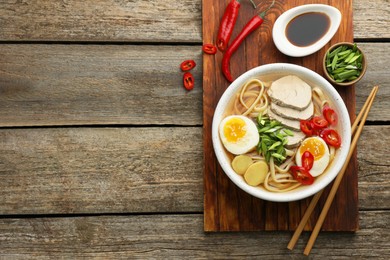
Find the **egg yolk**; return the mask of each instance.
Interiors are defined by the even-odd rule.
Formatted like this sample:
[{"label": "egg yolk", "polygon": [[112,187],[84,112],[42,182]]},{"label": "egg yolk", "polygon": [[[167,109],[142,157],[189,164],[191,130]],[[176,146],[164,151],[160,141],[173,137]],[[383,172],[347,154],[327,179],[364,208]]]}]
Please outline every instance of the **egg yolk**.
[{"label": "egg yolk", "polygon": [[224,129],[224,135],[229,142],[236,142],[246,134],[246,125],[244,120],[240,118],[233,118],[229,120],[228,120],[225,125],[223,131]]},{"label": "egg yolk", "polygon": [[300,152],[302,155],[305,151],[309,151],[314,157],[314,160],[318,160],[318,159],[322,158],[325,153],[325,148],[322,142],[314,138],[310,138],[310,139],[305,140],[302,144],[300,148]]}]

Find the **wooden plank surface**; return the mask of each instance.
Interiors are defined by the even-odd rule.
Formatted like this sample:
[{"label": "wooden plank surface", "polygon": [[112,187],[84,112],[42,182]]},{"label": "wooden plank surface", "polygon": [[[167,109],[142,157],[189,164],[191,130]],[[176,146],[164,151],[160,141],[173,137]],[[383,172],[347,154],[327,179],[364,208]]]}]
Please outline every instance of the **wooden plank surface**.
[{"label": "wooden plank surface", "polygon": [[6,129],[0,130],[0,176],[2,176],[0,184],[0,214],[49,214],[80,213],[102,213],[198,211],[202,210],[201,170],[203,163],[202,154],[201,132],[200,128],[163,128],[68,128]]},{"label": "wooden plank surface", "polygon": [[[389,49],[390,45],[389,43],[359,43],[363,50],[367,56],[368,68],[366,73],[362,80],[356,84],[356,107],[358,112],[363,105],[373,86],[378,84],[380,87],[374,105],[371,110],[369,115],[368,120],[381,121],[390,121],[390,115],[388,111],[390,110],[389,102],[390,98],[390,77],[386,76],[390,70],[390,65],[388,61],[390,60],[390,54],[387,50]],[[385,49],[385,52],[380,51]]]},{"label": "wooden plank surface", "polygon": [[354,0],[353,2],[354,18],[353,16],[354,30],[354,37],[357,39],[390,39],[390,32],[388,29],[390,9],[390,5],[388,0],[373,0],[369,1],[363,0]]},{"label": "wooden plank surface", "polygon": [[[202,42],[201,19],[201,0],[192,1],[188,0],[177,1],[173,0],[138,1],[114,0],[89,0],[80,2],[75,0],[57,1],[34,0],[30,1],[22,1],[2,0],[0,7],[0,41],[85,41],[136,42]],[[390,38],[390,32],[387,26],[390,8],[387,0],[354,0],[353,4],[354,10],[354,34],[357,39]]]},{"label": "wooden plank surface", "polygon": [[139,1],[115,0],[91,0],[79,1],[75,0],[49,1],[42,0],[20,1],[4,0],[0,6],[0,41],[81,41],[138,42],[201,42],[201,1],[183,0],[179,1],[171,0]]},{"label": "wooden plank surface", "polygon": [[[99,45],[35,45],[5,44],[0,46],[0,126],[63,125],[122,124],[143,125],[147,124],[156,125],[172,124],[183,125],[192,125],[201,124],[202,119],[201,56],[201,47],[143,46]],[[182,87],[182,73],[179,68],[181,62],[186,59],[193,59],[199,64],[193,71],[196,87],[190,93]]]},{"label": "wooden plank surface", "polygon": [[[37,259],[67,258],[65,259],[84,258],[115,259],[122,258],[143,259],[227,259],[241,259],[245,258],[256,259],[284,259],[288,258],[301,259],[304,246],[309,234],[303,234],[294,251],[290,251],[286,247],[291,234],[284,232],[246,232],[205,234],[203,230],[203,222],[202,215],[180,214],[182,215],[145,215],[123,216],[105,216],[62,218],[14,218],[0,219],[0,238],[2,242],[0,256],[6,258]],[[390,259],[390,211],[369,211],[361,213],[361,230],[355,233],[338,233],[336,238],[334,233],[328,232],[321,233],[311,254],[311,258],[326,259]]]},{"label": "wooden plank surface", "polygon": [[[111,213],[148,213],[203,212],[203,183],[202,176],[203,160],[202,127],[170,127],[120,128],[46,128],[0,129],[0,214],[5,215],[32,214],[88,214]],[[390,126],[366,126],[358,145],[359,183],[359,204],[361,209],[372,210],[385,210],[390,208],[389,196],[390,186],[390,153],[386,153],[390,142]]]},{"label": "wooden plank surface", "polygon": [[[214,154],[211,139],[211,127],[214,110],[220,97],[229,85],[220,70],[222,54],[218,53],[215,57],[203,56],[204,65],[203,76],[204,146],[205,151],[204,184],[205,193],[204,198],[205,231],[246,231],[269,230],[294,230],[302,217],[311,198],[289,203],[277,203],[265,201],[250,196],[233,184],[220,167]],[[326,50],[326,47],[311,55],[301,58],[295,58],[287,57],[277,50],[272,40],[272,26],[279,15],[290,8],[303,4],[314,3],[329,4],[339,9],[343,18],[337,32],[326,46],[328,47],[335,43],[344,41],[353,42],[352,1],[310,1],[298,0],[296,1],[277,1],[274,7],[269,11],[263,24],[251,34],[233,56],[231,60],[231,70],[234,79],[246,71],[259,65],[278,62],[287,62],[297,64],[313,70],[322,75],[322,67],[321,63]],[[331,231],[356,231],[358,227],[358,191],[357,162],[355,153],[352,157],[334,200],[328,213],[328,217],[322,226],[322,230]],[[217,36],[219,23],[228,1],[203,1],[203,32],[204,42],[214,42]],[[348,88],[336,87],[344,101],[353,121],[355,114],[355,88],[352,86]],[[242,5],[233,36],[237,35],[238,28],[242,28],[254,13],[250,5]],[[329,186],[325,191],[312,216],[312,221],[318,216],[330,188]],[[312,230],[312,223],[310,220],[305,229]],[[266,8],[265,2],[261,8]]]},{"label": "wooden plank surface", "polygon": [[386,148],[390,145],[390,140],[386,137],[390,135],[390,126],[365,126],[364,130],[358,144],[359,186],[359,203],[360,209],[376,208],[380,204],[382,209],[390,209],[390,182],[385,179],[390,177],[390,156]]}]

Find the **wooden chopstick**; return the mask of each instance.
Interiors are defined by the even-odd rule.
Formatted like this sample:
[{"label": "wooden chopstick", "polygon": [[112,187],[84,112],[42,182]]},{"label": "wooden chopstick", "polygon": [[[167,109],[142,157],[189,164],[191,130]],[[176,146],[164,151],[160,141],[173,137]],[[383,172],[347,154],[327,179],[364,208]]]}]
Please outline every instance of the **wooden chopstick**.
[{"label": "wooden chopstick", "polygon": [[[292,250],[295,246],[301,234],[311,215],[321,196],[323,192],[323,190],[322,190],[315,194],[310,203],[304,214],[289,243],[287,247],[288,249]],[[372,90],[367,99],[360,112],[356,118],[351,128],[351,132],[352,136],[355,133],[357,126],[360,121],[370,102],[373,98],[376,93],[378,87],[376,85]],[[346,160],[345,164],[349,163]]]},{"label": "wooden chopstick", "polygon": [[378,86],[375,86],[373,90],[374,92],[370,101],[369,102],[352,141],[348,155],[345,163],[336,178],[322,210],[320,215],[314,228],[304,251],[304,255],[309,255],[312,248],[318,235],[324,221],[337,191],[342,179],[348,165],[348,163],[351,158],[356,146],[366,120],[378,90]]}]

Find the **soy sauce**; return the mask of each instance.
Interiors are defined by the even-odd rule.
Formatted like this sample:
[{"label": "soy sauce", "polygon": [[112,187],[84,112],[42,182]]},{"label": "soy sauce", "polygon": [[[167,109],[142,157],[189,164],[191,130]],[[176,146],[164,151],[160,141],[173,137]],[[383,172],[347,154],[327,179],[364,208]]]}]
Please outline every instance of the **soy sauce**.
[{"label": "soy sauce", "polygon": [[305,47],[313,44],[322,38],[326,34],[329,29],[330,25],[330,18],[325,13],[317,12],[309,12],[297,16],[291,20],[288,24],[286,28],[286,35],[288,40],[294,45],[301,47]]}]

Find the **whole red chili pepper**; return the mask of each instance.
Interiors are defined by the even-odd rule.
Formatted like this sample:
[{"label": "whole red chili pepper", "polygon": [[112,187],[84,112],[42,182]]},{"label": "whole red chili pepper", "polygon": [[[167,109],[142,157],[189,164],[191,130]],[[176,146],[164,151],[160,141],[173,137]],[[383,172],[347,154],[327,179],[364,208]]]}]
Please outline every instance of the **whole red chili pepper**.
[{"label": "whole red chili pepper", "polygon": [[224,75],[229,82],[233,82],[233,79],[230,72],[230,59],[233,53],[237,50],[240,45],[249,34],[250,34],[262,24],[267,11],[274,5],[275,0],[274,0],[270,6],[263,12],[255,16],[245,25],[243,29],[237,37],[236,37],[227,50],[224,54],[222,61],[222,71]]},{"label": "whole red chili pepper", "polygon": [[234,28],[238,15],[239,10],[241,5],[240,4],[239,0],[231,0],[227,6],[223,15],[219,28],[217,39],[217,46],[222,52],[226,49]]},{"label": "whole red chili pepper", "polygon": [[[239,0],[231,0],[227,6],[226,8],[220,24],[217,39],[217,47],[222,51],[224,51],[227,47],[233,31],[234,27],[236,23],[239,11],[241,5]],[[256,8],[256,6],[252,0],[249,1],[253,4],[254,8]]]}]

